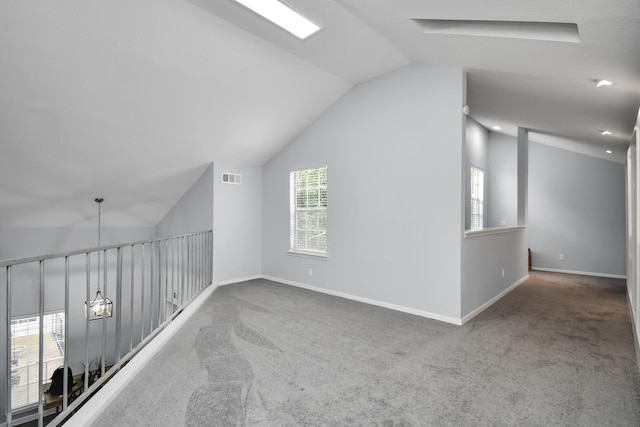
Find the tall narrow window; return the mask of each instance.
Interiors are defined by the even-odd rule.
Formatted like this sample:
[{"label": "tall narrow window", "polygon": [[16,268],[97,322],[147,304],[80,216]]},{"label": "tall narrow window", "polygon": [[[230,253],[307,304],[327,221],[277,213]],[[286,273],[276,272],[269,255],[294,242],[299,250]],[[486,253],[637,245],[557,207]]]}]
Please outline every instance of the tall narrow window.
[{"label": "tall narrow window", "polygon": [[475,230],[483,228],[483,209],[484,187],[484,174],[483,170],[473,166],[471,166],[471,171],[470,175],[471,179],[470,186],[471,190],[470,203],[471,208],[470,211],[471,214],[470,229]]},{"label": "tall narrow window", "polygon": [[306,252],[314,254],[327,254],[327,167],[294,171],[290,175],[290,249],[294,252]]},{"label": "tall narrow window", "polygon": [[[38,390],[39,355],[39,315],[30,317],[11,320],[11,407],[15,409],[38,403],[39,399]],[[64,364],[64,328],[65,317],[64,312],[43,315],[43,345],[44,383],[49,382],[54,370]]]}]

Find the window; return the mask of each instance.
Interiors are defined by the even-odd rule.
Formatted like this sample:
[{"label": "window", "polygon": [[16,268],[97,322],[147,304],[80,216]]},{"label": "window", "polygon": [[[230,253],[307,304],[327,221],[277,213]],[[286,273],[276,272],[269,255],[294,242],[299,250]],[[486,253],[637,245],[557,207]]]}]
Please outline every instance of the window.
[{"label": "window", "polygon": [[[13,319],[11,323],[11,405],[13,410],[33,404],[38,403],[39,343],[39,316],[32,316],[27,318]],[[64,343],[65,317],[64,312],[43,315],[43,342],[44,383],[48,382],[56,368],[64,364]]]},{"label": "window", "polygon": [[306,252],[314,254],[327,254],[327,167],[294,171],[290,175],[290,249],[294,252]]},{"label": "window", "polygon": [[483,229],[483,210],[484,188],[484,174],[483,170],[473,166],[471,166],[471,172],[470,174],[471,178],[470,215],[471,213],[470,230]]}]

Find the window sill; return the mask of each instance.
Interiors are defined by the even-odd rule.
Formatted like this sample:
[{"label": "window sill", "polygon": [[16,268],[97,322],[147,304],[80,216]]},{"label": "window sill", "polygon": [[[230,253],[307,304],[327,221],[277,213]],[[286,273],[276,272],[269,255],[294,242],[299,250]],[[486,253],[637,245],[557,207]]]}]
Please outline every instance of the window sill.
[{"label": "window sill", "polygon": [[292,256],[308,258],[315,259],[324,260],[328,259],[328,254],[324,253],[309,252],[297,251],[296,251],[291,250],[287,251],[288,255]]},{"label": "window sill", "polygon": [[522,231],[526,229],[526,226],[515,226],[511,227],[496,227],[486,228],[475,230],[468,230],[464,232],[464,238],[470,238],[498,234]]}]

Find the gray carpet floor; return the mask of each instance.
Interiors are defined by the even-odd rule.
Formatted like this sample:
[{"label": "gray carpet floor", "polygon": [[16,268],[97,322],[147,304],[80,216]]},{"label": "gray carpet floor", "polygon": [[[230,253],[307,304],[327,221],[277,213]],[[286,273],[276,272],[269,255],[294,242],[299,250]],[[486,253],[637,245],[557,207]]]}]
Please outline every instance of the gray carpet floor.
[{"label": "gray carpet floor", "polygon": [[355,425],[380,426],[636,426],[640,425],[639,377],[623,281],[537,272],[529,280],[461,328],[460,327],[262,280],[220,287],[107,409],[109,416],[94,426],[332,426]]}]

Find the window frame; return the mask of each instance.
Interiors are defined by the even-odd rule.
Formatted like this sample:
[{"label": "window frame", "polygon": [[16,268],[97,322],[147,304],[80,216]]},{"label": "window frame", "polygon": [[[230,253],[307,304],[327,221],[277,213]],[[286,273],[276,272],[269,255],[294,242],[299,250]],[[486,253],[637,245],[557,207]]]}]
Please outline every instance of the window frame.
[{"label": "window frame", "polygon": [[[30,314],[12,317],[10,327],[12,348],[16,349],[16,338],[26,337],[27,347],[20,352],[27,351],[25,366],[13,365],[13,360],[20,361],[17,353],[12,354],[12,370],[11,401],[12,411],[22,411],[37,406],[41,398],[38,392],[38,373],[40,360],[39,349],[39,328],[40,322],[39,315]],[[49,358],[52,349],[48,348],[46,339],[44,346],[43,362],[45,366],[43,378],[43,384],[48,383],[53,372],[57,367],[64,365],[65,336],[64,337],[66,317],[64,311],[54,311],[43,314],[43,322],[44,332],[43,337],[48,334],[52,334],[52,340],[60,354]],[[18,399],[16,394],[20,393],[18,386],[26,392],[26,399]],[[26,330],[16,331],[16,327],[26,324]],[[13,373],[17,374],[17,384],[13,384]],[[36,369],[35,376],[30,372]],[[22,384],[24,374],[26,383]],[[56,333],[62,337],[55,337]],[[25,325],[20,328],[25,330]],[[51,364],[56,361],[60,363]]]},{"label": "window frame", "polygon": [[[290,214],[289,247],[288,253],[293,255],[324,258],[328,257],[328,166],[323,166],[294,170],[290,172]],[[316,186],[300,185],[298,180],[301,173],[316,174],[321,174],[324,169],[324,182],[318,182]],[[300,223],[300,212],[315,213],[316,226],[308,227],[302,229]],[[322,236],[317,245],[309,245],[309,237],[305,238],[299,235],[304,231],[309,232],[315,232],[317,237]],[[298,205],[300,192],[306,195],[306,206],[304,207]],[[309,195],[316,194],[318,204],[313,202],[309,205]],[[300,245],[303,239],[307,244]]]},{"label": "window frame", "polygon": [[484,170],[474,165],[470,165],[470,183],[469,204],[470,202],[469,213],[470,217],[469,226],[469,230],[482,230],[484,227],[484,201],[485,181]]}]

